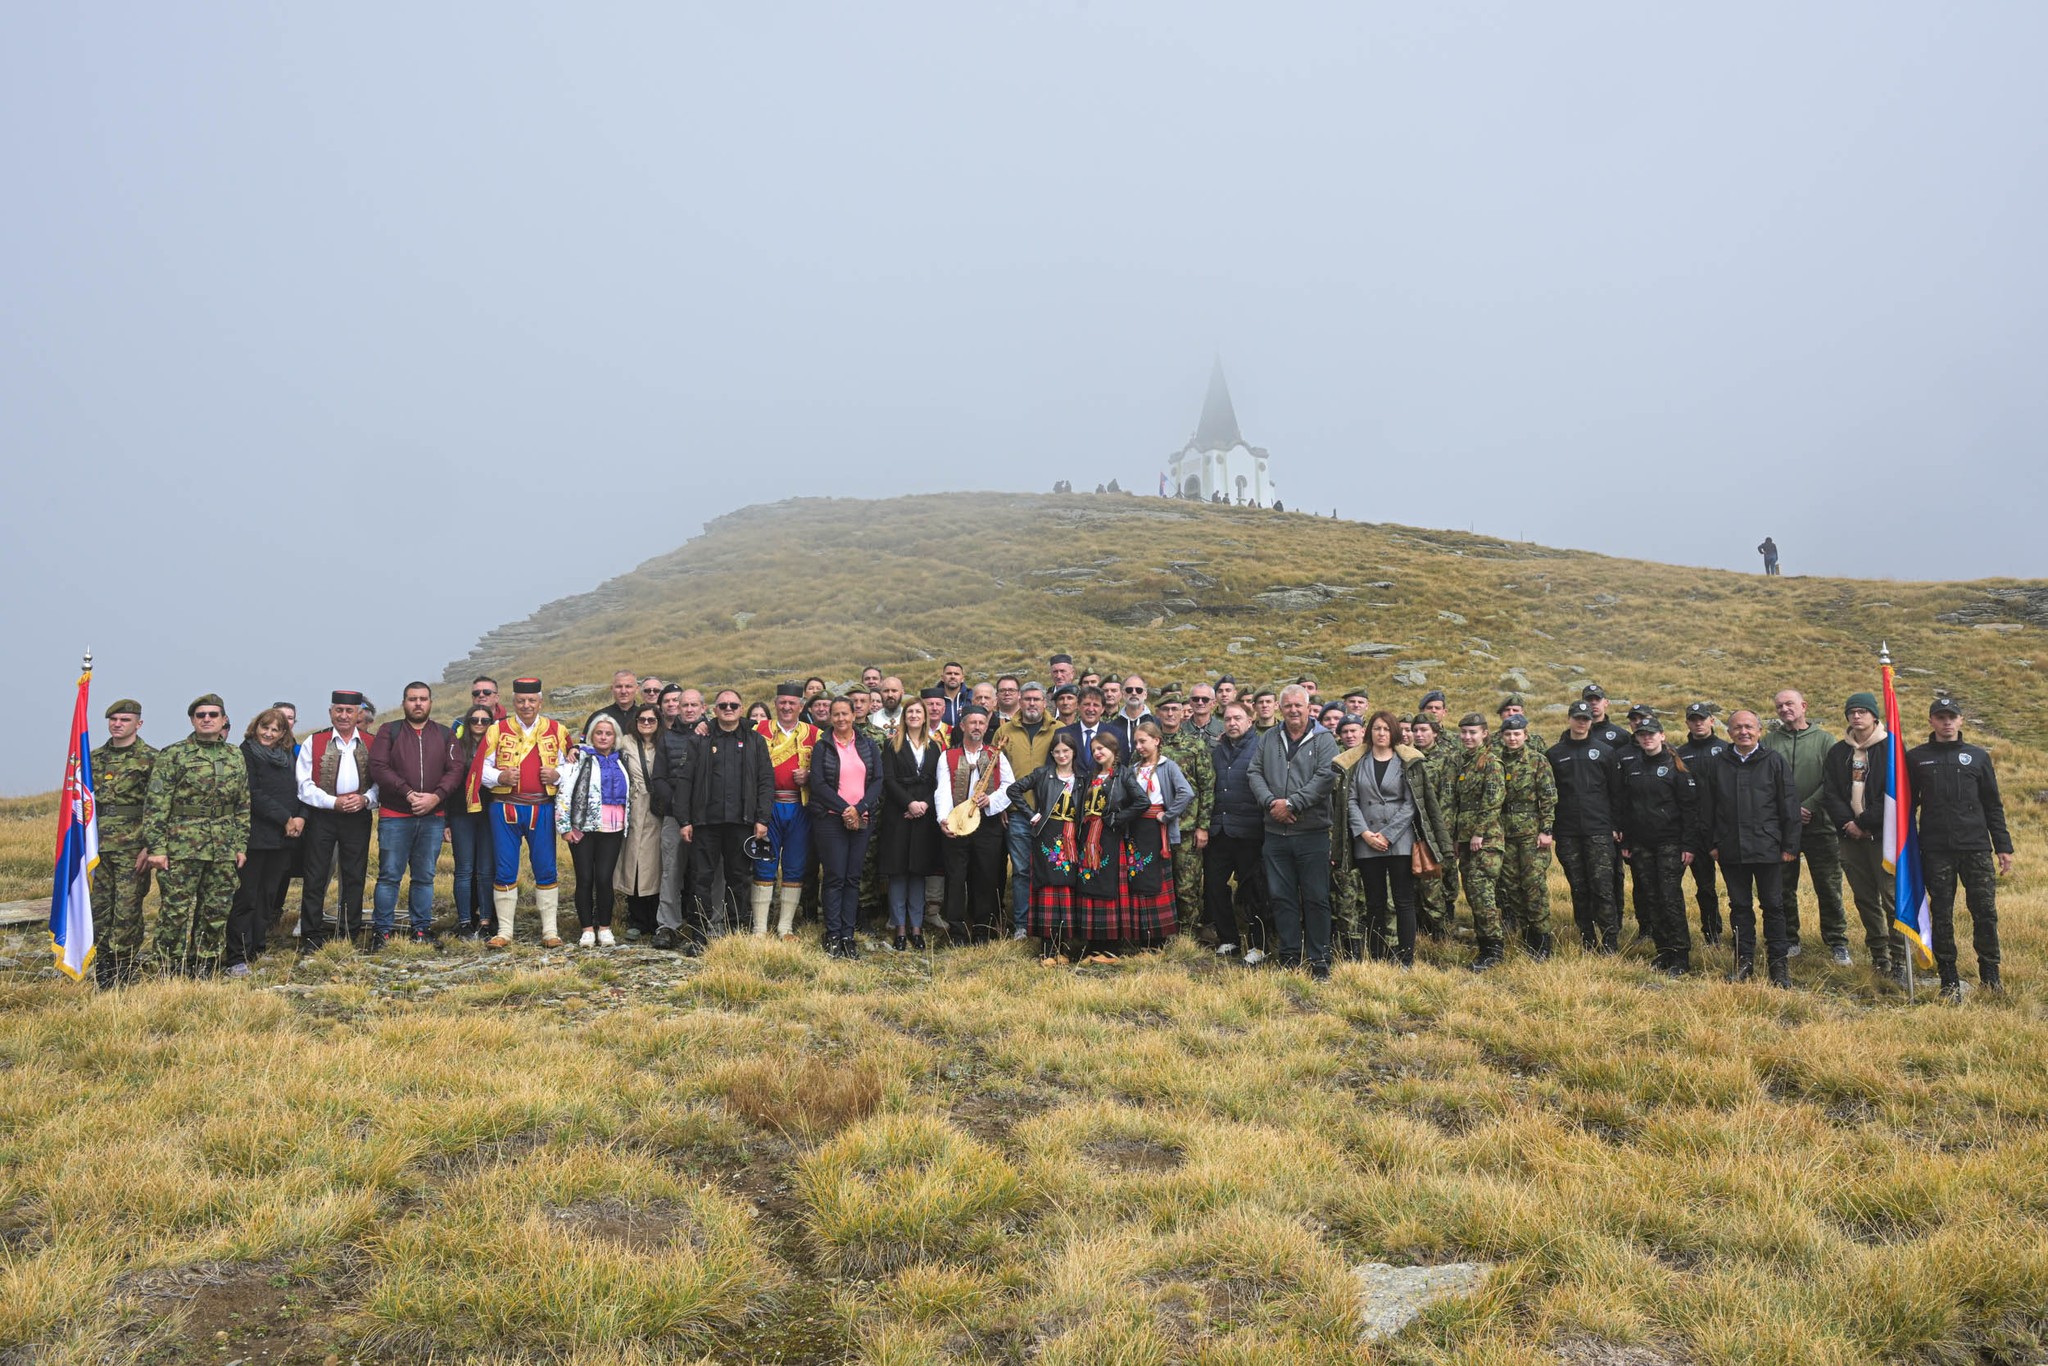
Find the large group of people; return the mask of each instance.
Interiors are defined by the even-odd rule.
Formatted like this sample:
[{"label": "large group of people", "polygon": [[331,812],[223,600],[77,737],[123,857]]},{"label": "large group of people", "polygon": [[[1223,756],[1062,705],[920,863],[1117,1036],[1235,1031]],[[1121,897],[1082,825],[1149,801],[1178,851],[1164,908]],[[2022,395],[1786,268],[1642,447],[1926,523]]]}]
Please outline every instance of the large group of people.
[{"label": "large group of people", "polygon": [[[1615,721],[1604,689],[1590,683],[1565,711],[1565,732],[1546,746],[1518,695],[1453,720],[1445,693],[1430,690],[1411,714],[1375,707],[1363,687],[1326,700],[1313,677],[1253,690],[1226,676],[1153,692],[1144,676],[1085,673],[1060,653],[1043,682],[1008,674],[972,685],[958,662],[914,695],[875,667],[834,695],[822,678],[779,684],[768,704],[619,671],[609,703],[575,725],[542,714],[541,680],[515,679],[508,710],[492,677],[475,679],[467,706],[444,725],[425,682],[404,687],[400,715],[377,728],[363,693],[335,690],[325,727],[298,737],[295,709],[281,702],[256,714],[237,749],[220,696],[191,703],[191,734],[157,752],[140,739],[141,705],[125,698],[106,709],[108,741],[93,753],[102,855],[94,886],[102,985],[145,969],[243,975],[284,923],[288,882],[296,876],[298,951],[344,937],[374,952],[399,933],[424,943],[436,934],[435,878],[444,846],[453,861],[453,932],[503,949],[516,941],[523,861],[543,947],[563,945],[558,849],[568,845],[579,946],[602,950],[624,937],[695,956],[721,931],[796,939],[799,920],[815,914],[825,953],[857,958],[864,915],[890,949],[922,952],[932,932],[956,941],[1031,940],[1041,964],[1110,963],[1188,932],[1247,968],[1269,963],[1322,977],[1347,956],[1413,966],[1418,938],[1452,939],[1461,894],[1471,921],[1473,970],[1554,952],[1549,865],[1561,865],[1582,949],[1619,953],[1627,905],[1658,970],[1690,973],[1697,942],[1732,949],[1732,978],[1791,986],[1789,960],[1803,951],[1799,882],[1811,885],[1821,942],[1836,964],[1853,963],[1844,877],[1874,972],[1903,981],[1910,970],[1881,844],[1890,746],[1872,693],[1848,696],[1840,738],[1814,724],[1798,689],[1778,692],[1772,719],[1698,699],[1672,711],[1682,739],[1646,704]],[[1995,883],[2013,855],[1991,755],[1963,739],[1957,703],[1936,698],[1927,740],[1907,752],[1942,993],[1962,996],[1953,913],[1959,883],[1971,918],[1978,983],[2000,986]],[[144,946],[143,904],[153,874],[160,898],[153,942]],[[362,923],[373,829],[377,854],[369,924]]]}]

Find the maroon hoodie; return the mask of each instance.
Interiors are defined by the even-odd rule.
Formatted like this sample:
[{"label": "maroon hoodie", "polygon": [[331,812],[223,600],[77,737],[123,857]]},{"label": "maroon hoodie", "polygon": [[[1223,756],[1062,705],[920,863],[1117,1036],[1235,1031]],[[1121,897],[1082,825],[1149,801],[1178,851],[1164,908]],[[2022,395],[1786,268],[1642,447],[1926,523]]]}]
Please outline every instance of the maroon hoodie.
[{"label": "maroon hoodie", "polygon": [[413,816],[407,797],[413,793],[432,793],[441,799],[433,814],[448,813],[463,785],[464,769],[458,758],[453,730],[431,719],[417,729],[403,718],[385,724],[377,733],[370,748],[370,777],[378,786],[380,815]]}]

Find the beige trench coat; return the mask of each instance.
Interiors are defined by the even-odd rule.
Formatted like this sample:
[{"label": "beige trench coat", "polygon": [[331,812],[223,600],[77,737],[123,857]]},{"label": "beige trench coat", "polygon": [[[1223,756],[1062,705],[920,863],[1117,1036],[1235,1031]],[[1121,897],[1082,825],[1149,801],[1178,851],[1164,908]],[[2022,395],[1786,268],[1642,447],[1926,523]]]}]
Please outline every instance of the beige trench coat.
[{"label": "beige trench coat", "polygon": [[615,891],[622,896],[652,896],[659,894],[661,870],[660,822],[653,815],[648,781],[652,759],[643,764],[640,748],[636,741],[629,739],[621,745],[622,762],[629,779],[629,802],[627,826],[615,873]]}]

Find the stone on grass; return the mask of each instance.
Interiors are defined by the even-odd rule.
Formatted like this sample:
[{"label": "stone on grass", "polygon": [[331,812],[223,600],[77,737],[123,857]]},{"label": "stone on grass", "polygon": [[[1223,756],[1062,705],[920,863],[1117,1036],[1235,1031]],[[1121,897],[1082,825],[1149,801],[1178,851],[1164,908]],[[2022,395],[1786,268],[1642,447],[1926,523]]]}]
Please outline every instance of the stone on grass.
[{"label": "stone on grass", "polygon": [[1415,1320],[1428,1306],[1440,1300],[1473,1293],[1492,1267],[1484,1263],[1455,1263],[1431,1266],[1397,1266],[1374,1262],[1353,1267],[1352,1272],[1358,1282],[1363,1341],[1376,1341],[1395,1336]]}]

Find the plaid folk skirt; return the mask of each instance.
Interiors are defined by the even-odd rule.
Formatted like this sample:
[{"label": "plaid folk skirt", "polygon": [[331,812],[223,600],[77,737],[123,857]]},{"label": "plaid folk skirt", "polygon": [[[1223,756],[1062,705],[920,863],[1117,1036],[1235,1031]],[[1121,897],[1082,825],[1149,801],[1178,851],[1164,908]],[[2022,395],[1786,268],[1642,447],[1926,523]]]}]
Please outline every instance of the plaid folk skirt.
[{"label": "plaid folk skirt", "polygon": [[[1166,938],[1177,931],[1174,889],[1169,863],[1155,891],[1141,892],[1133,890],[1133,854],[1128,842],[1117,840],[1119,866],[1114,895],[1095,895],[1085,890],[1045,889],[1072,897],[1072,908],[1065,914],[1063,931],[1057,930],[1047,937],[1081,940],[1146,942]],[[1034,892],[1033,915],[1038,913],[1038,895]]]}]

